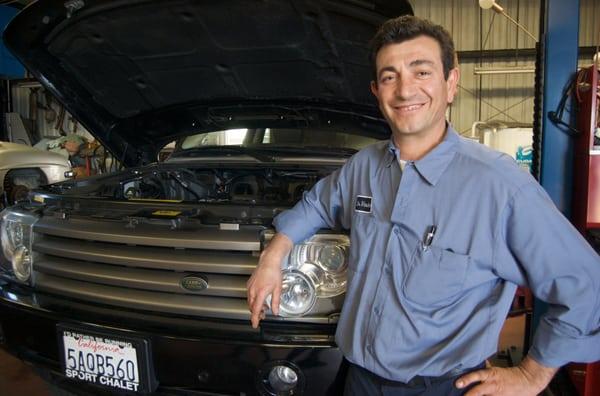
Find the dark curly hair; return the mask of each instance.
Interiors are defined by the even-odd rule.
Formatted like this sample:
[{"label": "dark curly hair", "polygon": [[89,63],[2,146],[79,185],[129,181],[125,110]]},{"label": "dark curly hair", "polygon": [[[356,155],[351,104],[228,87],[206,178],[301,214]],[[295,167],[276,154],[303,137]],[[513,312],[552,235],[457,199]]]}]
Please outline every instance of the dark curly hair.
[{"label": "dark curly hair", "polygon": [[456,67],[456,57],[454,45],[452,38],[446,29],[427,20],[417,17],[409,15],[405,15],[387,21],[380,27],[370,43],[370,59],[374,74],[374,81],[377,81],[376,57],[381,48],[390,44],[397,44],[421,36],[427,36],[436,40],[440,46],[441,50],[441,57],[443,65],[444,77],[447,80],[450,70]]}]

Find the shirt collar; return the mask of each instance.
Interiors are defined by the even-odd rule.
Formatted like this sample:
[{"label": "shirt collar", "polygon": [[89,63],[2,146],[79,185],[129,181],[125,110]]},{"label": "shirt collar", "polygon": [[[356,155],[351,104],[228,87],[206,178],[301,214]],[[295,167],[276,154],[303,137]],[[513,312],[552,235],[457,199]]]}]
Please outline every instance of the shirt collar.
[{"label": "shirt collar", "polygon": [[385,155],[384,162],[385,166],[389,168],[394,162],[397,162],[398,158],[398,150],[394,144],[393,141],[393,137],[391,137],[388,143],[386,157]]},{"label": "shirt collar", "polygon": [[[414,162],[414,166],[421,176],[429,183],[435,186],[443,173],[451,162],[457,150],[457,144],[460,140],[459,136],[452,126],[448,125],[444,138],[440,144],[439,144],[425,156],[419,160]],[[398,157],[398,150],[393,142],[393,138],[390,138],[388,149],[388,156],[386,159],[386,165],[389,167]]]}]

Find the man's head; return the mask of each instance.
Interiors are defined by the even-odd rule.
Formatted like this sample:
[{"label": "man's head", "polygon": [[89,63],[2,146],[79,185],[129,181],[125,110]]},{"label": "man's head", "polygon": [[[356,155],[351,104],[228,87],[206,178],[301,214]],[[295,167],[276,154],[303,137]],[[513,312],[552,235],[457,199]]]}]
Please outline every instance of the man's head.
[{"label": "man's head", "polygon": [[371,90],[378,100],[380,109],[390,125],[397,145],[410,141],[415,143],[410,147],[420,147],[412,159],[422,156],[443,138],[446,127],[445,113],[448,106],[454,99],[460,73],[455,66],[454,46],[448,33],[441,27],[415,17],[405,16],[386,22],[380,29],[372,42],[372,54],[375,71],[374,80],[371,84]]},{"label": "man's head", "polygon": [[372,65],[374,81],[376,81],[376,58],[379,51],[382,47],[391,44],[397,44],[421,36],[427,36],[432,38],[437,41],[441,51],[440,56],[442,61],[444,73],[444,78],[447,79],[450,70],[456,67],[456,55],[453,41],[448,31],[441,26],[424,19],[413,16],[407,15],[386,21],[379,29],[371,41],[370,46],[370,60]]}]

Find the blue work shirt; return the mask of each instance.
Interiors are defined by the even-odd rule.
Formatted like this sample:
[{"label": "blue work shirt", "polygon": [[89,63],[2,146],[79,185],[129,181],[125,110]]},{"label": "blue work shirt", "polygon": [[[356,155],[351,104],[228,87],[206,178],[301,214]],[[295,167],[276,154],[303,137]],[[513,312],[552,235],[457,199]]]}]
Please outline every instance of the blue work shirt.
[{"label": "blue work shirt", "polygon": [[[399,153],[391,141],[376,143],[355,154],[343,167],[317,183],[294,207],[275,218],[275,228],[296,243],[303,241],[322,228],[350,228],[351,240],[347,291],[336,334],[336,341],[347,359],[385,378],[405,382],[417,375],[438,376],[456,368],[475,366],[496,352],[498,337],[512,302],[517,285],[529,286],[538,298],[549,303],[549,308],[538,328],[529,353],[538,363],[555,368],[571,361],[592,361],[600,359],[600,260],[596,253],[558,210],[539,184],[510,157],[458,136],[449,126],[444,140],[419,161],[408,162],[402,172],[397,160]],[[429,247],[424,242],[433,225],[436,231]]]}]

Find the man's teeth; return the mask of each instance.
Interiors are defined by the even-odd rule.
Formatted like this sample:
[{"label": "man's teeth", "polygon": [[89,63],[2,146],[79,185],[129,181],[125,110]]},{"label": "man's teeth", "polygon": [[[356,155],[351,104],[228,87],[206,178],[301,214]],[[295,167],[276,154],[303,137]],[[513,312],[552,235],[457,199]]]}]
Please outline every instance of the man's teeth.
[{"label": "man's teeth", "polygon": [[417,105],[403,106],[398,107],[399,110],[404,111],[412,111],[417,109],[421,107],[423,105],[421,104],[415,104]]}]

